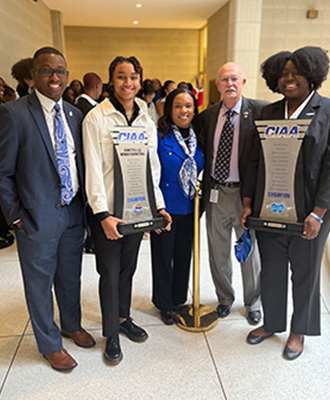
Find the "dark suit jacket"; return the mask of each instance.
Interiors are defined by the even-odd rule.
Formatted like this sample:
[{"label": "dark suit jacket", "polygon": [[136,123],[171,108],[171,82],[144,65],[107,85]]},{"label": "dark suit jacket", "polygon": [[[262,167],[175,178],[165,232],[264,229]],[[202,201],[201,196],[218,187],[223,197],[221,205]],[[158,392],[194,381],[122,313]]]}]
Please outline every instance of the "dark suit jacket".
[{"label": "dark suit jacket", "polygon": [[[256,136],[256,129],[254,123],[255,120],[260,118],[262,108],[269,103],[264,101],[248,99],[242,96],[242,103],[240,115],[239,144],[239,168],[240,184],[241,190],[244,185],[245,175],[246,177],[249,156]],[[217,123],[218,117],[222,104],[222,102],[210,107],[200,114],[200,122],[202,131],[205,141],[205,166],[203,178],[202,197],[202,209],[204,210],[209,200],[211,187],[211,177],[213,153],[214,141],[214,136]]]},{"label": "dark suit jacket", "polygon": [[76,106],[83,114],[85,116],[94,106],[86,99],[82,97],[83,98],[79,98],[77,103]]},{"label": "dark suit jacket", "polygon": [[[53,147],[45,118],[39,101],[36,95],[34,93],[0,107],[0,204],[8,224],[18,219],[22,219],[24,231],[32,237],[36,235],[38,239],[47,240],[47,231],[56,229],[61,193],[61,183],[58,171]],[[76,150],[76,161],[78,170],[80,191],[82,195],[82,200],[85,201],[84,178],[84,166],[83,162],[80,131],[81,127],[82,115],[78,109],[63,101],[64,111],[74,139]]]},{"label": "dark suit jacket", "polygon": [[[316,92],[297,119],[312,119],[303,142],[301,158],[303,167],[303,188],[305,207],[305,216],[311,212],[315,206],[327,209],[330,209],[330,99],[321,96]],[[261,119],[265,120],[280,119],[284,119],[285,113],[285,100],[270,104],[263,109]],[[259,168],[259,173],[258,182],[263,180],[263,168]],[[258,179],[251,174],[251,180]],[[256,144],[260,148],[259,139]],[[257,188],[256,192],[259,194],[260,190]],[[261,161],[263,164],[263,159],[261,154]]]}]

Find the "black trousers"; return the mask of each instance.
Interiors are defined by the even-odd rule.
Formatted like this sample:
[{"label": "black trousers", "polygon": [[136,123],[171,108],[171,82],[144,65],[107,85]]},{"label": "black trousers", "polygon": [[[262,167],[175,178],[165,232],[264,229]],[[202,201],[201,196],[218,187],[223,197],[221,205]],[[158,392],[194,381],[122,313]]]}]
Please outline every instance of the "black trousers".
[{"label": "black trousers", "polygon": [[6,238],[9,233],[9,228],[6,221],[1,209],[0,207],[0,237],[5,238]]},{"label": "black trousers", "polygon": [[291,271],[293,306],[293,313],[291,321],[291,331],[296,334],[313,335],[320,335],[320,271],[324,246],[329,232],[330,224],[330,216],[327,212],[319,234],[316,239],[309,241],[296,236],[263,232],[257,232],[257,236],[262,266],[261,277],[261,296],[264,313],[264,327],[269,332],[282,332],[286,330],[287,316],[288,274],[289,266]]},{"label": "black trousers", "polygon": [[89,214],[88,217],[93,239],[94,240],[97,272],[100,274],[99,287],[99,293],[102,316],[102,324],[103,336],[108,337],[119,331],[119,317],[128,318],[130,314],[132,287],[132,280],[137,264],[137,259],[140,245],[143,234],[141,233],[125,236],[121,239],[117,240],[111,240],[107,239],[102,228],[101,224],[95,216]]},{"label": "black trousers", "polygon": [[186,303],[192,250],[193,236],[193,213],[185,215],[171,214],[172,218],[172,227],[170,232],[165,231],[158,235],[154,232],[151,232],[152,270],[153,281],[152,300],[155,306],[162,311],[170,311],[176,306]]}]

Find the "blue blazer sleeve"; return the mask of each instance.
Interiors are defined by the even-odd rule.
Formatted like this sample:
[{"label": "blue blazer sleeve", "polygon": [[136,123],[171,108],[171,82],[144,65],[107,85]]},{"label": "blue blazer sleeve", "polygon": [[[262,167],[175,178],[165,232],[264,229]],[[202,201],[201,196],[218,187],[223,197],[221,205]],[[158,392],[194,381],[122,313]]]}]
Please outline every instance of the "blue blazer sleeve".
[{"label": "blue blazer sleeve", "polygon": [[[180,168],[187,157],[180,145],[178,143],[172,131],[162,139],[158,134],[158,153],[161,165],[161,176],[160,187],[162,191],[166,205],[166,209],[169,213],[176,214],[181,214],[185,215],[193,212],[193,206],[194,208],[193,200],[186,198],[180,184],[179,175]],[[196,150],[195,159],[197,165],[198,173],[204,168],[204,155],[199,145]]]}]

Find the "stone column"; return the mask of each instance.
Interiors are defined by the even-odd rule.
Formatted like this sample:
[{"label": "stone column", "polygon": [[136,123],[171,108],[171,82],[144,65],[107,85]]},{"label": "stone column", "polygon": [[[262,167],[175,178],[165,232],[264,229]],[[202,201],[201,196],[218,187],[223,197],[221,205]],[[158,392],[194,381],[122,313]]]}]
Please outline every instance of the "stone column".
[{"label": "stone column", "polygon": [[229,15],[228,42],[227,59],[236,63],[242,67],[247,82],[243,92],[244,96],[254,98],[256,97],[257,89],[257,79],[260,73],[259,59],[260,39],[262,11],[262,0],[229,0]]},{"label": "stone column", "polygon": [[65,43],[64,30],[62,18],[62,14],[60,11],[52,10],[51,11],[52,30],[53,36],[53,41],[54,47],[61,51],[64,55],[65,53]]}]

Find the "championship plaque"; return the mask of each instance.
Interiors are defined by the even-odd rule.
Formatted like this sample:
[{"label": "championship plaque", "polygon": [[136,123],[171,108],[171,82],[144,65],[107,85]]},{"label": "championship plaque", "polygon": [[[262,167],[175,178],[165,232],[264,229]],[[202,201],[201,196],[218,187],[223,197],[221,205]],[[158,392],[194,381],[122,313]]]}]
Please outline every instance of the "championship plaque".
[{"label": "championship plaque", "polygon": [[279,120],[257,121],[255,122],[260,138],[262,151],[262,155],[259,165],[256,193],[253,212],[252,216],[247,218],[247,226],[253,229],[271,232],[283,233],[291,235],[302,235],[303,231],[303,222],[305,218],[304,191],[304,173],[303,164],[302,143],[311,120],[305,120],[293,119],[291,120]]},{"label": "championship plaque", "polygon": [[163,217],[158,217],[154,195],[154,191],[149,157],[148,144],[148,134],[145,127],[139,127],[117,126],[111,132],[114,143],[114,208],[115,216],[126,221],[117,225],[118,233],[125,235],[165,227],[165,221]]}]

